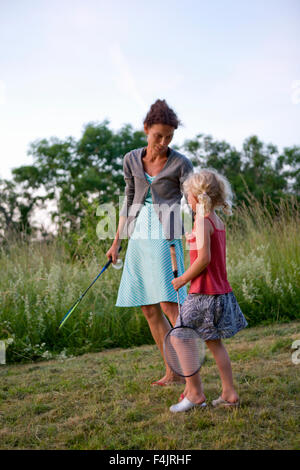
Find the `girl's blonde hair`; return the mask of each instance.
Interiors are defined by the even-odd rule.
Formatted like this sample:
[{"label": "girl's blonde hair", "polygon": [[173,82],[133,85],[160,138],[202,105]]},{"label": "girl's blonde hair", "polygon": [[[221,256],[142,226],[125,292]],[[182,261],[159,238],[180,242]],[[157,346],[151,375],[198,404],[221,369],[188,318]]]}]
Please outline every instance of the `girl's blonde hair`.
[{"label": "girl's blonde hair", "polygon": [[232,201],[233,195],[230,183],[225,177],[212,168],[204,168],[195,173],[193,173],[183,182],[183,189],[186,194],[190,192],[198,201],[202,206],[205,214],[216,208],[222,209],[226,215],[232,215]]}]

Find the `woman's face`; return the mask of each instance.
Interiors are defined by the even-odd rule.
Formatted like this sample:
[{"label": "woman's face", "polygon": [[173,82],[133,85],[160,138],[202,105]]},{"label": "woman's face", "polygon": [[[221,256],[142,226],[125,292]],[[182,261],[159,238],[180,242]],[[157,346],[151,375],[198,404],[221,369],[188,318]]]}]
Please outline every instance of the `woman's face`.
[{"label": "woman's face", "polygon": [[175,131],[174,127],[168,125],[162,124],[154,124],[149,128],[145,123],[144,128],[147,137],[148,143],[148,147],[156,153],[162,155],[166,153],[169,145],[172,140]]}]

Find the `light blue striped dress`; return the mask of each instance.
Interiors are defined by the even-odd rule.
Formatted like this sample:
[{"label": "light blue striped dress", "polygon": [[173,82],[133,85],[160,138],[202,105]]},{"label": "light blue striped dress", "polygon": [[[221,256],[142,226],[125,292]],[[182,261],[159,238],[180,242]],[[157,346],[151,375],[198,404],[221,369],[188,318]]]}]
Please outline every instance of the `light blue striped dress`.
[{"label": "light blue striped dress", "polygon": [[[121,307],[140,306],[160,303],[165,301],[177,303],[177,294],[171,282],[174,278],[172,270],[170,251],[170,245],[174,243],[176,254],[178,272],[178,276],[182,275],[184,271],[184,259],[183,248],[181,239],[167,240],[164,235],[162,225],[154,209],[150,188],[149,189],[144,204],[136,220],[134,231],[129,239],[124,264],[121,281],[119,287],[116,306]],[[183,286],[179,291],[180,304],[182,305],[187,295],[186,286]],[[152,177],[145,172],[146,177],[150,185],[156,176]]]}]

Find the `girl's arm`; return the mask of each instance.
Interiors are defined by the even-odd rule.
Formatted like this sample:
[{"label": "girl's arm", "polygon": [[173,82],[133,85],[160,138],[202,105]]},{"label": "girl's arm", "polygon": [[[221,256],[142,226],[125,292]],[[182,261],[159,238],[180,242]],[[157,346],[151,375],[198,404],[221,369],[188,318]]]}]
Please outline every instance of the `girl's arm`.
[{"label": "girl's arm", "polygon": [[171,282],[175,290],[185,285],[191,280],[199,275],[207,266],[211,262],[210,241],[211,227],[209,221],[202,216],[197,213],[195,218],[196,230],[196,244],[198,255],[196,259],[192,265],[184,272],[182,276],[176,278]]}]

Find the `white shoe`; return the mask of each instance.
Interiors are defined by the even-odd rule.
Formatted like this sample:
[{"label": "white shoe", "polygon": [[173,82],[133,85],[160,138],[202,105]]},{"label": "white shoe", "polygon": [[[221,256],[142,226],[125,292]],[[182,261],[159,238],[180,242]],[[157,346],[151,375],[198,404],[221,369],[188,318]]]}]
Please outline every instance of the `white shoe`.
[{"label": "white shoe", "polygon": [[207,406],[205,401],[199,404],[192,403],[186,396],[183,400],[176,404],[171,406],[169,409],[170,409],[170,411],[175,413],[178,412],[187,411],[192,408],[195,407],[203,407]]}]

